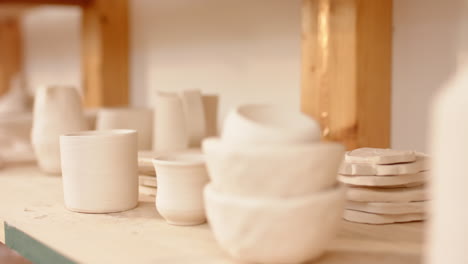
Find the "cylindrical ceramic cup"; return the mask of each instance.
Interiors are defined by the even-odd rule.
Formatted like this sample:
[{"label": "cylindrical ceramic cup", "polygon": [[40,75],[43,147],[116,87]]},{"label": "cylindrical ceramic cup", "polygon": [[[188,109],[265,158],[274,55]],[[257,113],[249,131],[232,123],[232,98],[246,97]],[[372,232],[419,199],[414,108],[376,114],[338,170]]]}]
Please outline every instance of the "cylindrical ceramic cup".
[{"label": "cylindrical ceramic cup", "polygon": [[135,129],[138,133],[138,150],[150,150],[152,147],[153,110],[142,108],[105,108],[99,110],[97,114],[96,125],[96,130],[121,129]]},{"label": "cylindrical ceramic cup", "polygon": [[202,96],[200,90],[184,90],[179,92],[183,107],[186,120],[188,137],[190,147],[200,147],[201,142],[206,135],[206,123],[203,103]]},{"label": "cylindrical ceramic cup", "polygon": [[87,213],[108,213],[128,210],[136,207],[138,200],[137,150],[137,132],[133,130],[108,130],[106,131],[86,131],[62,135],[60,138],[61,158],[65,206],[72,211]]},{"label": "cylindrical ceramic cup", "polygon": [[178,225],[196,225],[206,222],[203,199],[203,188],[208,181],[208,177],[202,154],[196,154],[190,152],[188,153],[180,153],[163,156],[153,159],[153,163],[157,174],[157,183],[158,189],[156,197],[156,208],[163,218],[164,217],[169,224]]},{"label": "cylindrical ceramic cup", "polygon": [[182,101],[176,93],[168,93],[158,92],[156,99],[156,104],[154,116],[153,137],[153,151],[169,151],[182,150],[188,148],[188,134],[184,111],[183,108]]}]

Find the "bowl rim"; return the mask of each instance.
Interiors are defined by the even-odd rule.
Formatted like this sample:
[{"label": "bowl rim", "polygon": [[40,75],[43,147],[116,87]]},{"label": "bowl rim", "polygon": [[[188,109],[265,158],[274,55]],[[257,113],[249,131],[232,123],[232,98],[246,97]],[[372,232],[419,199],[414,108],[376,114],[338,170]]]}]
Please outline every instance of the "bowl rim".
[{"label": "bowl rim", "polygon": [[82,138],[80,139],[89,138],[104,138],[120,136],[126,136],[128,135],[137,134],[137,131],[133,129],[107,129],[105,130],[91,130],[79,131],[63,134],[59,137],[65,139],[67,139],[78,138],[76,139]]},{"label": "bowl rim", "polygon": [[[329,188],[316,192],[311,193],[307,195],[286,198],[282,197],[265,197],[261,196],[255,197],[247,197],[234,194],[217,191],[212,181],[204,187],[204,195],[206,200],[216,200],[218,202],[240,205],[249,208],[275,208],[277,209],[285,207],[289,207],[289,208],[305,206],[317,202],[339,199],[345,199],[346,185],[337,181],[335,185]],[[216,197],[215,199],[211,198]]]}]

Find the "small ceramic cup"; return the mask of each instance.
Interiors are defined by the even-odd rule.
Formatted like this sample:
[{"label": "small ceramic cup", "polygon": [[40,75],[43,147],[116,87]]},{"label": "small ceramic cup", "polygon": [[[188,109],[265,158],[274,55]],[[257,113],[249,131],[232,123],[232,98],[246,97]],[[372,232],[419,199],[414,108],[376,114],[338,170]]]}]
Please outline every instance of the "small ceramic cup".
[{"label": "small ceramic cup", "polygon": [[190,147],[200,147],[202,139],[206,137],[206,124],[204,108],[202,96],[200,90],[183,90],[179,92],[182,103],[186,120],[189,144]]},{"label": "small ceramic cup", "polygon": [[208,181],[208,178],[202,153],[195,154],[192,152],[188,153],[178,152],[180,153],[163,156],[153,159],[153,163],[157,174],[157,183],[158,189],[156,197],[156,207],[161,216],[170,224],[177,225],[197,225],[206,222],[203,199],[203,188]]},{"label": "small ceramic cup", "polygon": [[138,131],[138,150],[149,150],[152,148],[153,110],[144,108],[103,108],[98,111],[96,121],[96,130],[121,129],[132,129]]},{"label": "small ceramic cup", "polygon": [[137,132],[133,130],[109,130],[105,131],[86,131],[61,135],[60,140],[62,171],[65,206],[72,211],[87,213],[108,213],[128,210],[136,207],[138,200],[137,150]]},{"label": "small ceramic cup", "polygon": [[299,144],[315,142],[320,140],[321,132],[318,122],[311,118],[300,112],[274,105],[260,105],[248,104],[239,106],[230,111],[224,123],[223,130],[221,136],[223,140],[230,143],[267,144]]},{"label": "small ceramic cup", "polygon": [[182,101],[179,96],[175,93],[158,92],[156,96],[156,102],[153,126],[153,151],[173,151],[187,149],[189,144],[187,125]]},{"label": "small ceramic cup", "polygon": [[317,258],[323,253],[336,234],[342,221],[345,201],[345,187],[340,185],[324,191],[303,196],[286,199],[282,198],[254,198],[227,194],[219,191],[210,183],[204,188],[204,194],[207,218],[215,238],[222,248],[234,258],[250,263],[300,263]]}]

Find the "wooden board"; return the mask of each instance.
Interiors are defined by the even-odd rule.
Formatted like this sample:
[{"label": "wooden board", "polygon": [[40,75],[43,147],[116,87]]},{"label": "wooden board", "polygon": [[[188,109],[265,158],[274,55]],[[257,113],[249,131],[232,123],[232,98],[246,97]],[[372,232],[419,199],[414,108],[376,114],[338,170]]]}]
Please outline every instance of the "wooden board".
[{"label": "wooden board", "polygon": [[[127,212],[108,214],[83,214],[67,211],[63,205],[63,200],[61,177],[42,174],[34,165],[8,168],[0,171],[0,216],[9,226],[17,229],[68,259],[80,263],[230,263],[238,263],[225,254],[218,246],[207,224],[198,226],[182,227],[168,225],[155,210],[154,197],[140,195],[140,202],[137,208]],[[423,228],[423,223],[415,223],[379,226],[357,224],[344,221],[338,236],[328,249],[327,253],[314,263],[339,264],[358,263],[362,264],[373,263],[387,264],[394,263],[405,264],[420,262]],[[24,254],[33,252],[24,247],[20,249]]]},{"label": "wooden board", "polygon": [[0,4],[16,4],[14,5],[22,4],[41,5],[45,4],[50,5],[83,5],[93,0],[0,0]]},{"label": "wooden board", "polygon": [[129,49],[128,0],[94,0],[83,6],[82,29],[82,65],[84,77],[83,85],[85,105],[89,107],[108,106],[124,106],[128,104],[129,96],[128,56]]},{"label": "wooden board", "polygon": [[390,146],[391,57],[392,25],[392,0],[303,0],[302,17],[302,73],[301,106],[302,111],[319,120],[322,126],[324,138],[328,140],[341,141],[350,149],[361,147],[376,147],[385,148]]}]

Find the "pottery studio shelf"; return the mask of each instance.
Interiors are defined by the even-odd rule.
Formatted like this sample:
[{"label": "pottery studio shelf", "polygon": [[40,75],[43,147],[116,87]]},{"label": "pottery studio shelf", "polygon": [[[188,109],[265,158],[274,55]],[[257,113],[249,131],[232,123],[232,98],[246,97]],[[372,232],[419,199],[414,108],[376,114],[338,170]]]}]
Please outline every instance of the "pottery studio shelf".
[{"label": "pottery studio shelf", "polygon": [[[218,247],[207,224],[188,227],[169,226],[155,210],[154,197],[141,194],[138,207],[127,212],[107,214],[84,214],[71,212],[65,209],[63,203],[61,177],[47,175],[40,172],[35,165],[23,165],[0,170],[0,200],[5,201],[0,208],[0,222],[3,226],[0,230],[0,240],[36,263],[218,263],[236,263]],[[422,245],[423,223],[411,223],[375,226],[343,221],[343,226],[338,236],[325,255],[313,263],[400,263],[416,263],[420,261]],[[320,228],[315,225],[309,228]]]}]

